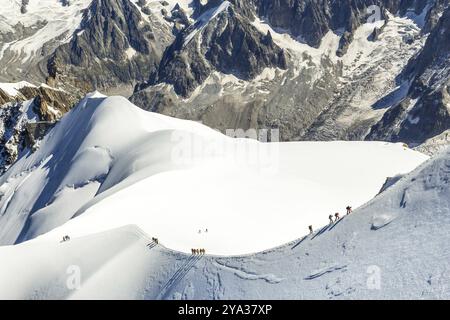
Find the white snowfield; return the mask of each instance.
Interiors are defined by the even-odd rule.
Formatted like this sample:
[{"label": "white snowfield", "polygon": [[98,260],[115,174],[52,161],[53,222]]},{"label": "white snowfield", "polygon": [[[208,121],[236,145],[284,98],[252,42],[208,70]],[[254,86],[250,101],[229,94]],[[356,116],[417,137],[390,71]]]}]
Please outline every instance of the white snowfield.
[{"label": "white snowfield", "polygon": [[131,224],[138,225],[145,233],[158,238],[166,247],[190,254],[192,248],[205,248],[210,253],[224,255],[246,254],[261,251],[293,240],[307,233],[309,224],[317,228],[327,223],[329,215],[339,211],[343,215],[347,205],[358,207],[373,198],[379,191],[387,178],[409,172],[429,157],[397,144],[371,142],[287,143],[262,143],[248,139],[233,139],[198,123],[175,119],[141,110],[122,97],[104,97],[97,93],[87,97],[72,111],[63,118],[41,143],[38,151],[24,156],[0,178],[0,244],[6,245],[15,244],[38,237],[37,242],[56,243],[66,235],[76,238]]},{"label": "white snowfield", "polygon": [[304,237],[277,248],[254,254],[239,257],[193,256],[175,252],[155,244],[135,226],[127,226],[105,232],[73,239],[63,243],[38,241],[34,240],[15,246],[0,247],[0,298],[20,299],[450,299],[450,272],[448,263],[450,255],[450,149],[439,156],[425,163],[375,199],[333,225],[324,227],[313,235]]}]

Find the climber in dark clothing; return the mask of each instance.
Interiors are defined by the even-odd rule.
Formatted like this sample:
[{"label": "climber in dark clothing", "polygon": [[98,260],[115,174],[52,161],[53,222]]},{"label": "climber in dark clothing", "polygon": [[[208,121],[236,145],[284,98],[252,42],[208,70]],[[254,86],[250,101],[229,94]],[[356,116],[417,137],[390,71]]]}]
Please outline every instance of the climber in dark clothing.
[{"label": "climber in dark clothing", "polygon": [[346,211],[347,209],[347,215],[351,214],[352,212],[352,207],[351,206],[347,206]]},{"label": "climber in dark clothing", "polygon": [[339,213],[335,213],[335,222],[339,220],[340,218],[340,214]]},{"label": "climber in dark clothing", "polygon": [[329,215],[330,225],[334,223],[333,216],[334,215]]},{"label": "climber in dark clothing", "polygon": [[309,229],[311,235],[312,234],[314,233],[312,224],[310,227],[309,225]]}]

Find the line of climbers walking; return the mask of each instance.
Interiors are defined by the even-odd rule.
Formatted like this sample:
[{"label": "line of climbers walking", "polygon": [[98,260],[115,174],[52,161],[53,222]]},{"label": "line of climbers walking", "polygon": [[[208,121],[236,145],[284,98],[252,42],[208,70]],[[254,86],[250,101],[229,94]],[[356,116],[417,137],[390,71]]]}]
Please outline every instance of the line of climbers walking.
[{"label": "line of climbers walking", "polygon": [[[206,250],[204,249],[191,249],[191,253],[194,255],[204,255],[206,254]],[[149,247],[153,243],[156,245],[160,244],[159,243],[159,239],[154,237],[151,239],[152,241],[153,242],[147,245]],[[65,242],[70,241],[70,237],[67,235],[65,236],[64,236],[62,241],[60,242]],[[206,231],[207,233],[207,228]]]},{"label": "line of climbers walking", "polygon": [[[204,249],[191,249],[192,256],[193,255],[204,255],[206,254],[206,250]],[[199,229],[198,233],[200,234],[204,233],[208,233],[208,229],[207,228],[203,230],[201,229]]]},{"label": "line of climbers walking", "polygon": [[191,253],[194,255],[204,255],[206,254],[206,250],[204,249],[191,249]]},{"label": "line of climbers walking", "polygon": [[[340,220],[340,212],[339,214],[338,212],[334,214],[334,218],[333,220],[333,215],[329,215],[330,226],[331,225],[335,223],[339,220]],[[351,206],[347,206],[346,209],[347,215],[351,214],[352,212],[352,208]],[[309,229],[310,234],[313,234],[314,232],[313,226],[311,225],[310,224]]]},{"label": "line of climbers walking", "polygon": [[[204,249],[191,249],[191,253],[194,255],[204,255],[206,254],[206,250]],[[152,239],[152,243],[154,243],[156,245],[160,244],[158,239],[153,237]],[[151,246],[151,243],[148,245],[146,246]]]}]

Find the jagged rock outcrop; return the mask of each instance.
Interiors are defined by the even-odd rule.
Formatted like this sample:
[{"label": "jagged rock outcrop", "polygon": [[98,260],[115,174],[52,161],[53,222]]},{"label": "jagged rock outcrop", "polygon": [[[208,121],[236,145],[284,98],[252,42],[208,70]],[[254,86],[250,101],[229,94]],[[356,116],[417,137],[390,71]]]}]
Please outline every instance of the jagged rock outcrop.
[{"label": "jagged rock outcrop", "polygon": [[14,99],[11,97],[4,91],[0,88],[0,105],[3,105],[7,103],[12,101]]},{"label": "jagged rock outcrop", "polygon": [[[236,128],[279,128],[282,140],[376,140],[403,141],[413,145],[431,143],[448,129],[448,26],[445,22],[449,0],[204,0],[181,1],[79,0],[67,1],[57,0],[53,9],[72,22],[41,46],[36,46],[37,34],[49,28],[55,18],[34,6],[28,6],[28,11],[21,15],[19,1],[17,7],[18,19],[0,20],[0,62],[6,62],[0,72],[0,78],[9,82],[26,77],[37,83],[46,81],[52,87],[60,87],[77,97],[95,89],[111,94],[131,95],[130,99],[142,108],[178,117],[201,121],[212,127],[224,130]],[[38,110],[47,110],[39,116],[53,122],[52,110],[37,98]],[[37,17],[31,26],[15,22]],[[9,101],[0,91],[0,104]],[[25,50],[29,42],[38,50]]]},{"label": "jagged rock outcrop", "polygon": [[378,139],[392,141],[403,141],[415,145],[420,144],[433,137],[441,134],[450,128],[450,10],[450,6],[442,15],[436,26],[430,34],[422,51],[415,57],[411,59],[398,81],[409,82],[410,86],[406,97],[401,102],[387,110],[381,121],[372,128],[367,138],[371,140]]},{"label": "jagged rock outcrop", "polygon": [[[196,2],[195,23],[177,37],[176,42],[167,50],[157,73],[152,76],[149,82],[137,87],[131,99],[136,104],[146,109],[174,116],[196,120],[222,130],[229,128],[280,128],[281,140],[361,140],[366,138],[372,126],[378,122],[389,108],[381,102],[398,86],[396,79],[411,58],[419,52],[426,38],[427,17],[442,14],[442,1],[261,1],[248,1],[230,0],[227,8],[216,14],[224,1],[211,0],[204,4]],[[252,67],[252,63],[245,63],[240,67],[241,54],[232,59],[219,55],[234,47],[227,37],[216,37],[215,34],[229,34],[227,27],[234,26],[233,13],[245,26],[250,20],[250,25],[256,28],[261,37],[265,36],[284,52],[286,67],[276,63],[261,63],[255,74],[261,74],[262,70],[269,69],[273,77],[259,79],[253,75],[249,77],[245,73],[247,66]],[[372,29],[356,34],[357,27],[368,20],[374,22]],[[378,22],[371,15],[379,13],[382,20]],[[271,50],[264,52],[264,57],[271,57]],[[248,39],[251,31],[243,29]],[[303,37],[303,33],[311,37],[307,40]],[[259,47],[265,42],[260,39]],[[378,5],[377,11],[371,5]],[[311,46],[302,45],[304,41]],[[196,28],[201,31],[192,33]],[[300,19],[305,26],[301,27]]]},{"label": "jagged rock outcrop", "polygon": [[77,99],[66,92],[45,86],[36,87],[32,85],[20,87],[15,95],[10,95],[0,88],[0,173],[5,171],[12,164],[13,164],[21,153],[26,150],[33,150],[38,142],[54,124],[58,120],[75,105]]},{"label": "jagged rock outcrop", "polygon": [[21,7],[20,9],[22,14],[25,14],[27,11],[27,5],[29,4],[29,0],[21,0]]},{"label": "jagged rock outcrop", "polygon": [[173,9],[171,11],[169,16],[168,12],[167,11],[165,15],[164,13],[164,19],[169,22],[173,24],[173,31],[174,35],[176,35],[180,32],[186,28],[190,26],[191,22],[188,16],[181,6],[177,3]]},{"label": "jagged rock outcrop", "polygon": [[[285,52],[274,43],[270,33],[262,34],[226,0],[215,7],[202,8],[203,12],[195,24],[180,33],[174,43],[166,50],[158,71],[150,77],[149,85],[154,85],[162,82],[172,84],[176,93],[186,97],[190,95],[194,89],[203,83],[214,70],[229,74],[233,74],[242,79],[249,80],[256,77],[265,67],[277,67],[287,69]],[[145,85],[138,88],[142,89]]]},{"label": "jagged rock outcrop", "polygon": [[85,12],[80,27],[73,36],[70,42],[57,48],[47,63],[49,75],[48,81],[52,83],[63,83],[66,87],[70,84],[84,92],[99,89],[106,91],[110,88],[125,86],[133,87],[137,81],[143,81],[152,71],[156,69],[164,49],[172,39],[171,31],[164,28],[163,24],[158,25],[162,28],[155,28],[151,23],[152,16],[144,17],[137,7],[128,0],[94,0]]},{"label": "jagged rock outcrop", "polygon": [[[409,10],[413,10],[416,14],[420,14],[427,4],[427,1],[407,0],[396,1],[388,0],[365,0],[361,1],[345,0],[281,0],[277,1],[267,0],[253,0],[256,6],[258,15],[266,18],[269,23],[274,27],[289,31],[293,36],[302,40],[314,47],[318,47],[322,39],[328,31],[332,31],[342,35],[341,44],[339,48],[339,55],[345,55],[345,49],[352,40],[353,34],[357,27],[371,19],[386,19],[385,10],[403,15]],[[372,6],[378,7],[375,11]],[[377,14],[381,15],[376,18]]]}]

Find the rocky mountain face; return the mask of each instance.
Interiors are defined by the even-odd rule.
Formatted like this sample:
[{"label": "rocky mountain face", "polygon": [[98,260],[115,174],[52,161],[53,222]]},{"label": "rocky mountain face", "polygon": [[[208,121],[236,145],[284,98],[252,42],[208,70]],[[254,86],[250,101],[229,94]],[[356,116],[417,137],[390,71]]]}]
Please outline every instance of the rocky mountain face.
[{"label": "rocky mountain face", "polygon": [[40,62],[47,59],[56,48],[70,40],[81,21],[83,12],[92,0],[80,0],[64,1],[56,0],[20,1],[3,1],[0,11],[0,66],[0,81],[9,82],[16,82],[26,79],[30,82],[42,83],[47,75],[47,68],[42,68]]},{"label": "rocky mountain face", "polygon": [[399,76],[399,80],[409,84],[408,91],[405,98],[399,103],[391,107],[382,118],[372,129],[366,139],[378,139],[394,141],[403,141],[413,144],[421,144],[428,140],[445,132],[450,128],[450,8],[447,8],[430,34],[422,51],[417,56],[410,60],[404,72]]},{"label": "rocky mountain face", "polygon": [[[422,138],[406,139],[406,134],[397,139],[383,128],[376,130],[397,104],[404,103],[409,86],[399,79],[412,75],[407,66],[410,59],[423,59],[424,55],[420,55],[430,34],[436,33],[449,1],[309,1],[305,0],[267,1],[262,0],[248,1],[208,1],[206,5],[196,4],[193,18],[196,22],[179,33],[174,43],[166,51],[158,71],[150,76],[150,80],[137,87],[130,100],[146,109],[174,116],[201,121],[213,127],[223,130],[230,128],[280,128],[282,140],[362,140],[366,139],[401,140],[415,146],[435,134],[439,134],[441,129],[421,133]],[[240,26],[251,25],[274,43],[265,51],[265,43],[261,37],[259,45],[267,59],[258,58],[257,68],[247,61],[254,51],[245,49],[251,54],[239,54],[237,59],[232,55],[239,47],[228,37],[237,20]],[[245,38],[254,38],[254,28],[245,28]],[[236,60],[243,60],[247,69],[241,69]],[[284,60],[274,59],[282,49]],[[441,128],[449,127],[445,120]],[[230,59],[221,55],[225,51]],[[425,130],[417,126],[416,131]],[[248,73],[248,67],[255,71]]]},{"label": "rocky mountain face", "polygon": [[[16,1],[0,11],[0,17],[5,18],[0,24],[0,61],[4,66],[0,71],[0,80],[13,81],[24,79],[38,83],[45,82],[52,86],[62,87],[79,97],[87,92],[97,89],[107,92],[123,94],[131,94],[136,83],[144,81],[157,68],[165,48],[173,42],[174,37],[171,25],[164,19],[159,11],[148,10],[143,1],[129,0],[74,0],[70,1],[50,0],[43,0],[38,3],[32,3],[25,6],[25,11]],[[158,2],[160,8],[164,6]]]},{"label": "rocky mountain face", "polygon": [[[356,29],[368,20],[368,16],[379,14],[382,19],[386,18],[385,9],[393,13],[397,13],[402,16],[408,11],[412,11],[416,14],[422,13],[428,1],[405,0],[400,1],[384,0],[355,1],[351,0],[283,0],[279,1],[263,0],[254,0],[258,16],[265,17],[272,27],[290,31],[290,34],[313,47],[317,47],[321,44],[322,39],[330,30],[334,32],[342,34],[337,53],[339,56],[343,56],[352,40]],[[378,6],[377,10],[372,6]]]},{"label": "rocky mountain face", "polygon": [[69,42],[57,48],[48,60],[42,62],[47,64],[49,76],[48,81],[65,85],[71,84],[76,88],[81,88],[83,92],[99,89],[106,90],[128,85],[132,87],[139,81],[143,81],[157,68],[164,49],[172,40],[171,30],[164,23],[158,22],[154,16],[142,13],[139,6],[128,0],[94,0],[84,12],[81,24]]},{"label": "rocky mountain face", "polygon": [[207,9],[197,18],[196,22],[178,34],[174,42],[165,52],[158,71],[152,75],[148,84],[153,85],[160,83],[172,84],[176,93],[184,97],[188,96],[211,75],[214,70],[227,74],[232,74],[244,80],[249,80],[254,78],[262,72],[266,67],[278,67],[286,70],[286,59],[284,51],[274,43],[270,33],[262,34],[228,1],[224,1],[217,6]]},{"label": "rocky mountain face", "polygon": [[[65,23],[55,24],[58,19],[34,3],[0,9],[0,15],[17,17],[0,20],[0,62],[7,67],[0,68],[0,77],[12,81],[17,77],[61,88],[78,98],[87,92],[98,89],[108,94],[122,94],[142,108],[172,116],[200,121],[217,129],[279,128],[282,140],[381,140],[406,142],[414,147],[436,150],[434,146],[447,144],[449,123],[448,110],[449,27],[448,22],[449,0],[172,0],[168,1],[130,0],[74,0],[63,3],[58,0],[42,0],[48,8],[65,17]],[[38,13],[41,18],[32,20]]]},{"label": "rocky mountain face", "polygon": [[6,84],[0,83],[0,172],[2,173],[12,164],[17,160],[21,153],[32,150],[38,146],[39,141],[46,133],[64,114],[70,110],[77,100],[71,95],[61,90],[52,88],[45,85],[37,87],[25,82],[20,83],[10,83]]}]

